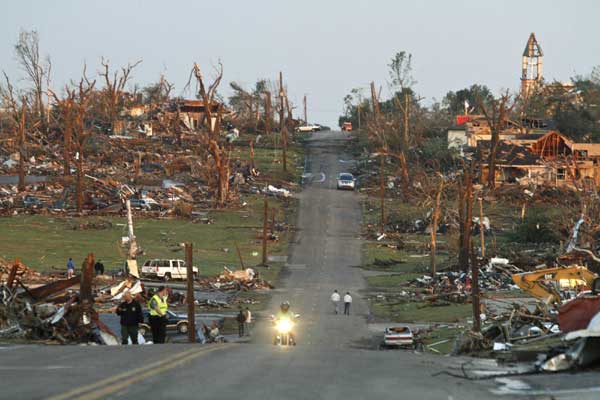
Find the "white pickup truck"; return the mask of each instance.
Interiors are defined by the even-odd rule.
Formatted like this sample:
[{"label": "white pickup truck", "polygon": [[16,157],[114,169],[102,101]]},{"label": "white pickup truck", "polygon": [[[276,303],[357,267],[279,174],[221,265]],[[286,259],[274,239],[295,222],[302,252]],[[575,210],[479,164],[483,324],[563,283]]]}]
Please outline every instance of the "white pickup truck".
[{"label": "white pickup truck", "polygon": [[296,128],[296,131],[299,132],[315,132],[323,130],[321,129],[323,128],[319,125],[315,124],[308,124],[306,125],[300,126]]},{"label": "white pickup truck", "polygon": [[[173,279],[187,279],[187,268],[184,260],[174,259],[152,259],[146,261],[141,268],[141,276],[147,278],[162,279],[166,281]],[[197,279],[198,275],[198,271],[197,267],[193,267],[193,278]]]}]

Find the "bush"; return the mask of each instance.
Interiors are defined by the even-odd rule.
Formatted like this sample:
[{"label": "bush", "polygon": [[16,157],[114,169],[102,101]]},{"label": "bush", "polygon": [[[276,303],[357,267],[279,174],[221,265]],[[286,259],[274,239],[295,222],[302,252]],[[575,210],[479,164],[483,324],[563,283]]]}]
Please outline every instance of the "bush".
[{"label": "bush", "polygon": [[509,236],[512,241],[524,243],[558,243],[560,240],[559,234],[546,217],[539,212],[531,212],[517,228],[513,233],[509,235]]}]

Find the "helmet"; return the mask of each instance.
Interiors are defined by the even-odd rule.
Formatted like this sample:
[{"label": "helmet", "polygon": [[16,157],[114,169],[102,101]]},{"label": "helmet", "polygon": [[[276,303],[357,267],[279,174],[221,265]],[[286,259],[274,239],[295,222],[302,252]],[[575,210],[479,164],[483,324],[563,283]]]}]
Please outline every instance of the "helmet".
[{"label": "helmet", "polygon": [[280,309],[283,311],[288,311],[290,307],[290,303],[287,301],[284,302],[280,305]]}]

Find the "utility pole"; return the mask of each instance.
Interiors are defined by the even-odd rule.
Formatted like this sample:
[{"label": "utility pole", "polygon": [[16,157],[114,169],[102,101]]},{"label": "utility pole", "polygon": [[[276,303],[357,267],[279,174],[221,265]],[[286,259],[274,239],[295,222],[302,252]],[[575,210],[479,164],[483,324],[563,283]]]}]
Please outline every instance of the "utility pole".
[{"label": "utility pole", "polygon": [[26,102],[24,97],[22,103],[20,116],[19,121],[19,159],[18,182],[18,191],[25,191],[25,181],[26,175],[25,171],[26,145],[26,128],[25,124],[26,112]]},{"label": "utility pole", "polygon": [[193,263],[193,247],[192,243],[185,243],[186,265],[186,269],[187,291],[186,299],[188,307],[188,339],[190,343],[196,343],[195,312],[194,286]]},{"label": "utility pole", "polygon": [[480,234],[481,256],[483,258],[485,258],[485,232],[483,220],[483,199],[480,197],[478,198],[479,202],[479,222]]},{"label": "utility pole", "polygon": [[285,100],[284,98],[285,94],[283,86],[283,76],[281,71],[279,77],[279,87],[280,109],[280,130],[282,142],[282,156],[283,170],[287,172],[287,154],[286,156],[287,148],[287,131],[285,117]]},{"label": "utility pole", "polygon": [[271,211],[271,221],[270,230],[273,235],[274,235],[275,229],[275,215],[276,211],[275,208],[272,208]]},{"label": "utility pole", "polygon": [[271,94],[269,91],[265,91],[265,134],[270,135],[272,131],[272,121],[273,123],[272,113],[271,106],[272,108],[271,99]]},{"label": "utility pole", "polygon": [[262,264],[263,266],[267,266],[267,240],[268,218],[268,201],[266,197],[265,196],[264,203],[263,228],[262,239]]},{"label": "utility pole", "polygon": [[385,231],[385,198],[384,175],[384,163],[385,155],[382,154],[380,157],[380,179],[381,213],[381,233],[382,235]]},{"label": "utility pole", "polygon": [[304,111],[304,118],[305,126],[308,125],[307,112],[307,97],[305,94],[303,99]]},{"label": "utility pole", "polygon": [[475,253],[473,252],[471,247],[471,263],[472,279],[471,290],[472,294],[473,316],[473,332],[479,332],[481,327],[481,322],[480,317],[481,311],[480,307],[479,286],[479,267]]}]

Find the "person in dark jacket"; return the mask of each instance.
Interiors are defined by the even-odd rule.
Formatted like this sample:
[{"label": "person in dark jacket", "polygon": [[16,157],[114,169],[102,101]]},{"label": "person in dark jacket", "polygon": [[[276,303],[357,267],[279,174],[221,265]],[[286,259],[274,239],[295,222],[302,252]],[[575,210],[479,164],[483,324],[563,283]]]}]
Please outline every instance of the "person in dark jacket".
[{"label": "person in dark jacket", "polygon": [[141,307],[139,303],[134,299],[129,291],[125,291],[123,295],[124,302],[121,303],[117,309],[117,313],[120,317],[122,344],[127,346],[129,337],[131,340],[132,344],[138,344],[138,336],[139,324],[144,321]]},{"label": "person in dark jacket", "polygon": [[95,263],[94,268],[96,275],[103,275],[104,273],[105,268],[103,264],[102,264],[100,260],[99,260]]}]

